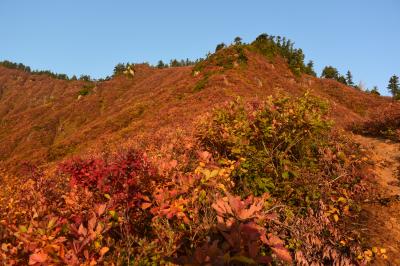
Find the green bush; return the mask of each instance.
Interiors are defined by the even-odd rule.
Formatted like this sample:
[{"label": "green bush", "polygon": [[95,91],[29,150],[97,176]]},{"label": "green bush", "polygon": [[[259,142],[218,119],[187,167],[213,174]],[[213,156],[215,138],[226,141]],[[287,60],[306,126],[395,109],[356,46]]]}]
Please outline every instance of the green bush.
[{"label": "green bush", "polygon": [[270,98],[264,103],[245,104],[239,99],[220,109],[215,110],[212,116],[211,122],[205,122],[201,127],[199,135],[202,143],[210,150],[215,150],[221,158],[242,161],[239,169],[235,174],[237,189],[244,194],[250,194],[261,195],[266,192],[277,194],[290,190],[291,181],[299,174],[299,170],[306,168],[311,169],[318,163],[319,153],[319,148],[327,144],[331,124],[324,119],[327,109],[326,104],[307,94],[303,97],[293,100],[284,97],[277,99]]},{"label": "green bush", "polygon": [[82,89],[78,92],[78,95],[85,96],[89,95],[94,87],[95,87],[95,84],[91,83],[89,83],[84,85],[83,85]]}]

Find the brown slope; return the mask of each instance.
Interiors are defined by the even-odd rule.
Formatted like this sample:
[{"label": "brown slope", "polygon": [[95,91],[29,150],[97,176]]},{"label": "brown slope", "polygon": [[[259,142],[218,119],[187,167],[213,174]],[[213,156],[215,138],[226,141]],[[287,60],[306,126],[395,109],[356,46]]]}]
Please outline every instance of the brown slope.
[{"label": "brown slope", "polygon": [[390,99],[367,94],[341,84],[332,80],[324,80],[308,76],[296,77],[291,73],[283,59],[277,58],[272,63],[261,55],[247,51],[248,63],[246,67],[236,67],[226,70],[211,65],[217,72],[210,76],[206,85],[200,92],[194,92],[194,87],[204,76],[203,71],[197,76],[193,76],[191,67],[157,69],[138,65],[134,78],[120,76],[108,81],[96,83],[91,94],[78,99],[78,93],[86,83],[79,81],[63,81],[44,76],[33,75],[0,67],[0,160],[7,169],[15,168],[26,160],[42,163],[61,159],[68,154],[79,153],[92,147],[102,147],[107,143],[120,143],[124,140],[131,139],[145,140],[163,132],[174,131],[178,128],[189,130],[193,121],[216,105],[239,95],[248,100],[255,97],[264,98],[271,94],[282,93],[293,95],[299,95],[309,90],[314,94],[328,100],[332,108],[331,114],[339,126],[345,126],[354,121],[363,120],[380,107],[391,103]]}]

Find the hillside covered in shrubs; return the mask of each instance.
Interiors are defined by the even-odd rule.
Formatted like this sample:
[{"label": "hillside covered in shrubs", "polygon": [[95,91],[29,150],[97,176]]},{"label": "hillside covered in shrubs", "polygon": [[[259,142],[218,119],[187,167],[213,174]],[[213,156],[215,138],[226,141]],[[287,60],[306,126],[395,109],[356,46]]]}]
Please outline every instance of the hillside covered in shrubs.
[{"label": "hillside covered in shrubs", "polygon": [[33,72],[25,66],[11,63],[0,64],[0,190],[0,263],[6,265],[366,265],[377,260],[385,261],[389,255],[386,247],[373,245],[364,227],[365,202],[377,201],[373,186],[374,172],[367,150],[354,141],[352,133],[398,140],[398,124],[396,119],[400,105],[390,98],[364,92],[333,77],[317,78],[312,62],[304,63],[305,55],[287,39],[263,34],[247,45],[237,37],[232,45],[218,44],[216,52],[196,61],[186,60],[152,66],[148,64],[117,64],[112,77],[97,81],[90,79],[65,80],[57,76]]},{"label": "hillside covered in shrubs", "polygon": [[32,265],[43,263],[77,265],[83,263],[110,263],[139,265],[172,263],[197,265],[207,263],[214,265],[231,264],[235,265],[250,264],[289,263],[294,262],[349,265],[371,259],[364,252],[361,240],[355,231],[351,235],[346,232],[346,222],[357,217],[359,210],[358,200],[365,186],[362,153],[345,138],[338,135],[326,120],[326,104],[308,95],[297,98],[270,98],[266,101],[245,103],[239,99],[213,111],[198,123],[197,141],[190,147],[174,147],[184,159],[168,161],[163,170],[158,163],[143,152],[130,150],[88,158],[73,158],[62,163],[53,172],[44,172],[37,168],[26,166],[26,179],[12,180],[2,194],[1,232],[3,258],[10,264],[28,263]]}]

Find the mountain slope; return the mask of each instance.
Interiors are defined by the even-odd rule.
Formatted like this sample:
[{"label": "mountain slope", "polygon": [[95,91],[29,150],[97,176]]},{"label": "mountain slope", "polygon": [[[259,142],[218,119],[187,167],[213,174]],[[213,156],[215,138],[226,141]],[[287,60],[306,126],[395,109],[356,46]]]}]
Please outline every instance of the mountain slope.
[{"label": "mountain slope", "polygon": [[[212,71],[201,70],[194,75],[193,67],[179,67],[163,69],[152,68],[145,65],[137,65],[135,77],[118,76],[108,81],[100,82],[68,81],[58,80],[42,75],[32,75],[16,70],[0,67],[0,148],[0,159],[6,167],[14,166],[24,161],[32,161],[36,163],[43,163],[60,159],[69,154],[78,153],[89,147],[101,146],[105,143],[115,143],[128,139],[137,139],[138,135],[144,136],[154,134],[159,130],[173,129],[177,127],[189,129],[192,122],[199,116],[209,111],[215,106],[229,99],[239,96],[249,99],[256,97],[262,99],[272,94],[281,93],[296,96],[308,90],[313,94],[327,100],[332,108],[331,115],[338,125],[343,127],[353,122],[363,120],[380,107],[392,103],[389,99],[364,93],[332,80],[320,79],[305,75],[298,77],[291,72],[283,58],[277,57],[272,62],[258,53],[246,50],[247,62],[246,66],[235,66],[229,69],[213,65],[208,66]],[[207,80],[200,91],[196,91],[196,86],[203,80]],[[90,93],[85,96],[78,96],[83,89]]]},{"label": "mountain slope", "polygon": [[[365,229],[378,233],[374,226],[379,217],[397,218],[386,208],[369,209],[368,200],[386,201],[373,193],[374,181],[393,180],[393,171],[396,167],[394,146],[377,141],[375,147],[385,145],[390,151],[393,166],[373,169],[370,165],[379,159],[368,154],[346,130],[354,123],[370,121],[360,129],[382,134],[381,125],[385,125],[386,133],[393,133],[393,120],[377,119],[377,123],[370,123],[381,110],[399,110],[400,105],[390,99],[365,93],[332,80],[319,79],[296,70],[296,61],[288,60],[301,54],[301,50],[289,49],[292,54],[285,59],[279,55],[272,57],[255,50],[253,45],[236,45],[226,47],[192,67],[153,68],[146,65],[134,65],[134,70],[119,74],[107,81],[65,81],[0,67],[0,159],[3,167],[0,171],[2,185],[0,192],[0,261],[8,265],[51,263],[71,265],[116,264],[162,265],[172,263],[180,265],[226,265],[295,263],[301,265],[364,265],[373,260],[384,263],[386,259],[393,259],[398,247],[366,233]],[[271,45],[269,40],[261,38],[261,44]],[[374,141],[364,138],[361,144]],[[335,127],[331,127],[330,119],[335,120]],[[301,59],[300,70],[304,65]]]}]

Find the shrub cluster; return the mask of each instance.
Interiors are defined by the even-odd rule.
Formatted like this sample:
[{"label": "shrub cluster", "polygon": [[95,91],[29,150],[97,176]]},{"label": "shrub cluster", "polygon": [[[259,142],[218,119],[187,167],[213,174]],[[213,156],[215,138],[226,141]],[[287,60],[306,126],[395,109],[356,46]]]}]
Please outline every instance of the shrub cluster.
[{"label": "shrub cluster", "polygon": [[351,126],[351,130],[355,133],[373,137],[384,138],[392,140],[400,143],[400,113],[399,109],[393,106],[388,106],[390,107],[385,108],[374,114],[366,121],[355,123]]},{"label": "shrub cluster", "polygon": [[326,104],[307,95],[305,97],[292,101],[284,97],[277,99],[270,98],[266,103],[253,103],[246,106],[239,100],[233,102],[225,108],[216,111],[214,117],[201,128],[199,138],[208,149],[216,151],[218,155],[230,160],[243,160],[239,169],[234,176],[242,193],[260,195],[266,192],[274,194],[283,194],[293,189],[290,184],[292,180],[307,168],[320,170],[315,166],[319,159],[320,149],[328,144],[330,124],[324,117],[327,108]]},{"label": "shrub cluster", "polygon": [[155,164],[145,154],[135,151],[120,152],[89,159],[74,159],[66,161],[55,171],[44,173],[33,167],[28,168],[26,177],[21,179],[3,178],[8,181],[0,192],[0,262],[7,265],[34,265],[49,264],[86,265],[114,263],[118,265],[214,265],[281,264],[295,262],[299,264],[344,265],[367,262],[372,258],[361,248],[359,236],[344,230],[346,219],[357,215],[356,195],[360,195],[362,185],[359,181],[362,174],[361,159],[354,145],[330,132],[329,123],[324,122],[325,105],[307,95],[298,99],[272,98],[265,102],[244,103],[236,101],[214,111],[199,124],[198,144],[181,150],[191,149],[178,157],[183,161],[173,160]]}]

